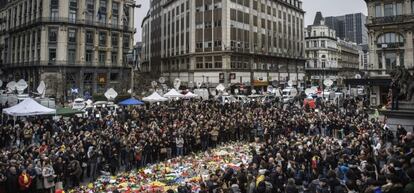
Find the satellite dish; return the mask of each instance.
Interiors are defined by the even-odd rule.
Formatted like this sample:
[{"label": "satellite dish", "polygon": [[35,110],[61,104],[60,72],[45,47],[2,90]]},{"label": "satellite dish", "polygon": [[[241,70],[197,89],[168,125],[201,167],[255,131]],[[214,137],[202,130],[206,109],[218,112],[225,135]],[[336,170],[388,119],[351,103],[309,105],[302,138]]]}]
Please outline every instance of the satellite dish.
[{"label": "satellite dish", "polygon": [[289,80],[287,84],[288,84],[289,87],[292,87],[293,85],[293,81],[291,80]]},{"label": "satellite dish", "polygon": [[174,81],[174,88],[177,90],[179,90],[179,88],[181,84],[181,80],[178,78],[177,77]]},{"label": "satellite dish", "polygon": [[329,79],[325,79],[327,80],[324,80],[323,84],[328,87],[332,86],[333,85],[333,81]]},{"label": "satellite dish", "polygon": [[157,86],[157,82],[156,81],[152,81],[151,84],[151,85],[153,88]]},{"label": "satellite dish", "polygon": [[270,84],[267,88],[267,92],[270,93],[273,91],[273,86],[271,85]]},{"label": "satellite dish", "polygon": [[234,91],[235,94],[238,94],[239,92],[238,88],[237,90],[236,88]]},{"label": "satellite dish", "polygon": [[355,77],[355,79],[361,79],[363,77],[359,74],[356,74]]},{"label": "satellite dish", "polygon": [[16,82],[14,81],[10,81],[12,82],[8,82],[8,84],[6,86],[9,92],[11,92],[15,90],[16,88]]},{"label": "satellite dish", "polygon": [[305,93],[307,96],[313,94],[314,94],[314,89],[310,88],[306,88],[308,89],[305,89]]},{"label": "satellite dish", "polygon": [[43,95],[44,94],[46,89],[46,85],[45,85],[44,81],[41,81],[38,87],[37,88],[37,92],[41,95]]},{"label": "satellite dish", "polygon": [[165,82],[165,78],[164,77],[160,77],[158,81],[160,82],[158,83],[164,84]]},{"label": "satellite dish", "polygon": [[132,89],[129,89],[127,92],[130,94],[132,94]]},{"label": "satellite dish", "polygon": [[251,93],[254,94],[256,94],[256,90],[254,89],[252,89]]},{"label": "satellite dish", "polygon": [[22,94],[24,90],[28,87],[28,85],[26,81],[22,79],[21,79],[17,82],[15,87],[19,94]]},{"label": "satellite dish", "polygon": [[111,88],[107,90],[104,95],[108,100],[115,99],[118,95],[118,93],[112,88]]},{"label": "satellite dish", "polygon": [[202,83],[201,82],[197,82],[196,84],[199,89],[202,85]]},{"label": "satellite dish", "polygon": [[216,90],[223,92],[225,89],[224,85],[220,84],[216,87]]}]

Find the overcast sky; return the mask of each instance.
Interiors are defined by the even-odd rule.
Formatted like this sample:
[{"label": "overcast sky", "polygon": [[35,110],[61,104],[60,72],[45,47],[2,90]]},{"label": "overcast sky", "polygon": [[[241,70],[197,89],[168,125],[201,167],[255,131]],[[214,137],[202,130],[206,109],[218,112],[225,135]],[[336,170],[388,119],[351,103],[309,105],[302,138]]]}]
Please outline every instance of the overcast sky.
[{"label": "overcast sky", "polygon": [[[334,16],[341,15],[349,13],[356,13],[361,12],[367,15],[367,10],[366,5],[364,0],[303,0],[303,8],[306,12],[305,17],[305,26],[311,24],[312,24],[316,11],[321,11],[324,16]],[[140,8],[135,10],[135,25],[137,29],[137,33],[135,35],[135,41],[141,41],[141,26],[142,20],[145,16],[149,8],[149,0],[136,0],[137,4],[141,4],[143,6]]]}]

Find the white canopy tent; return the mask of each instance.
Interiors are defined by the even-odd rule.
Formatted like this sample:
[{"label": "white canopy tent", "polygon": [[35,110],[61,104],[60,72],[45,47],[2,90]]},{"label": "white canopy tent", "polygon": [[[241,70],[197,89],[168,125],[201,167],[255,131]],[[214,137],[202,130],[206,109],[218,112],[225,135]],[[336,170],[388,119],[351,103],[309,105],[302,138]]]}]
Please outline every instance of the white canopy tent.
[{"label": "white canopy tent", "polygon": [[161,96],[156,92],[153,93],[147,97],[144,97],[142,100],[146,102],[160,102],[167,101],[168,99]]},{"label": "white canopy tent", "polygon": [[183,95],[175,90],[176,89],[172,89],[169,91],[165,94],[164,93],[164,97],[169,98],[182,98],[185,96]]},{"label": "white canopy tent", "polygon": [[56,113],[56,111],[57,110],[48,108],[38,103],[34,100],[31,98],[27,98],[18,104],[9,108],[3,109],[3,113],[12,116],[16,117],[23,116],[27,116],[44,115]]},{"label": "white canopy tent", "polygon": [[191,92],[189,92],[185,94],[184,97],[185,98],[194,98],[199,96]]}]

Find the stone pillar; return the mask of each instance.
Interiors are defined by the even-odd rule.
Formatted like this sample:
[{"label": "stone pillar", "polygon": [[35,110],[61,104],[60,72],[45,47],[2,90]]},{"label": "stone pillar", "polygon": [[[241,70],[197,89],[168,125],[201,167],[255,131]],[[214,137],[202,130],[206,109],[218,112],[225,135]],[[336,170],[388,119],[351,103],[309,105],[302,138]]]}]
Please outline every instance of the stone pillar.
[{"label": "stone pillar", "polygon": [[99,47],[99,31],[97,30],[95,30],[94,41],[94,49],[92,50],[93,52],[92,65],[97,65],[98,59],[98,55],[99,53],[97,48]]},{"label": "stone pillar", "polygon": [[57,64],[60,64],[65,63],[66,65],[67,59],[67,53],[68,35],[68,30],[66,26],[60,26],[58,30],[57,44],[57,48],[56,53],[57,53],[56,60]]},{"label": "stone pillar", "polygon": [[59,17],[64,18],[68,18],[69,16],[69,1],[59,1]]},{"label": "stone pillar", "polygon": [[81,27],[77,29],[77,55],[76,59],[78,63],[83,64],[81,65],[85,64],[85,59],[86,61],[85,54],[85,35],[86,33],[85,28]]},{"label": "stone pillar", "polygon": [[118,46],[119,44],[118,51],[118,58],[117,56],[118,61],[117,65],[119,66],[123,66],[124,65],[123,62],[123,34],[121,33],[119,33],[119,42]]},{"label": "stone pillar", "polygon": [[42,7],[43,5],[42,10],[42,16],[40,17],[50,17],[50,0],[43,0]]},{"label": "stone pillar", "polygon": [[48,55],[49,52],[48,47],[48,27],[44,26],[42,26],[41,34],[40,47],[40,61],[44,62],[49,60]]},{"label": "stone pillar", "polygon": [[112,66],[111,55],[112,48],[112,44],[111,39],[112,41],[111,31],[108,31],[107,34],[106,42],[106,46],[107,48],[105,49],[106,55],[106,63],[105,61],[106,66]]},{"label": "stone pillar", "polygon": [[78,6],[77,17],[80,19],[78,20],[84,21],[86,17],[86,1],[84,0],[78,0]]},{"label": "stone pillar", "polygon": [[413,34],[413,30],[406,32],[406,36],[405,41],[406,43],[404,55],[404,62],[405,67],[409,69],[413,69],[414,67],[414,56],[413,47],[414,49],[413,43],[414,39]]}]

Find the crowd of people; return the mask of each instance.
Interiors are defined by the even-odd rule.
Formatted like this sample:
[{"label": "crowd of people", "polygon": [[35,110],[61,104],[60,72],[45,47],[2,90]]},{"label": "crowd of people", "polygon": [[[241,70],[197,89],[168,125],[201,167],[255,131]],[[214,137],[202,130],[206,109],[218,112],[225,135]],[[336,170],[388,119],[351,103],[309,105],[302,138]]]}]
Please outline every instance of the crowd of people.
[{"label": "crowd of people", "polygon": [[[413,134],[400,126],[396,135],[392,133],[384,123],[377,119],[370,119],[367,113],[357,102],[347,103],[346,108],[325,104],[322,109],[314,110],[293,105],[282,107],[278,105],[255,103],[244,104],[234,103],[223,105],[213,101],[177,101],[163,104],[148,104],[136,107],[120,108],[115,111],[102,108],[89,113],[89,118],[80,118],[76,116],[54,120],[44,117],[4,122],[0,128],[0,193],[54,192],[55,189],[69,189],[94,180],[100,175],[112,175],[122,170],[130,170],[177,156],[181,156],[197,151],[204,151],[230,141],[261,141],[264,145],[253,156],[251,163],[241,167],[241,171],[227,170],[219,170],[210,174],[210,178],[201,184],[201,192],[206,193],[230,192],[237,193],[262,193],[279,192],[294,193],[298,192],[325,193],[358,192],[363,193],[414,193],[414,143]],[[177,192],[189,192],[183,185]]]}]

